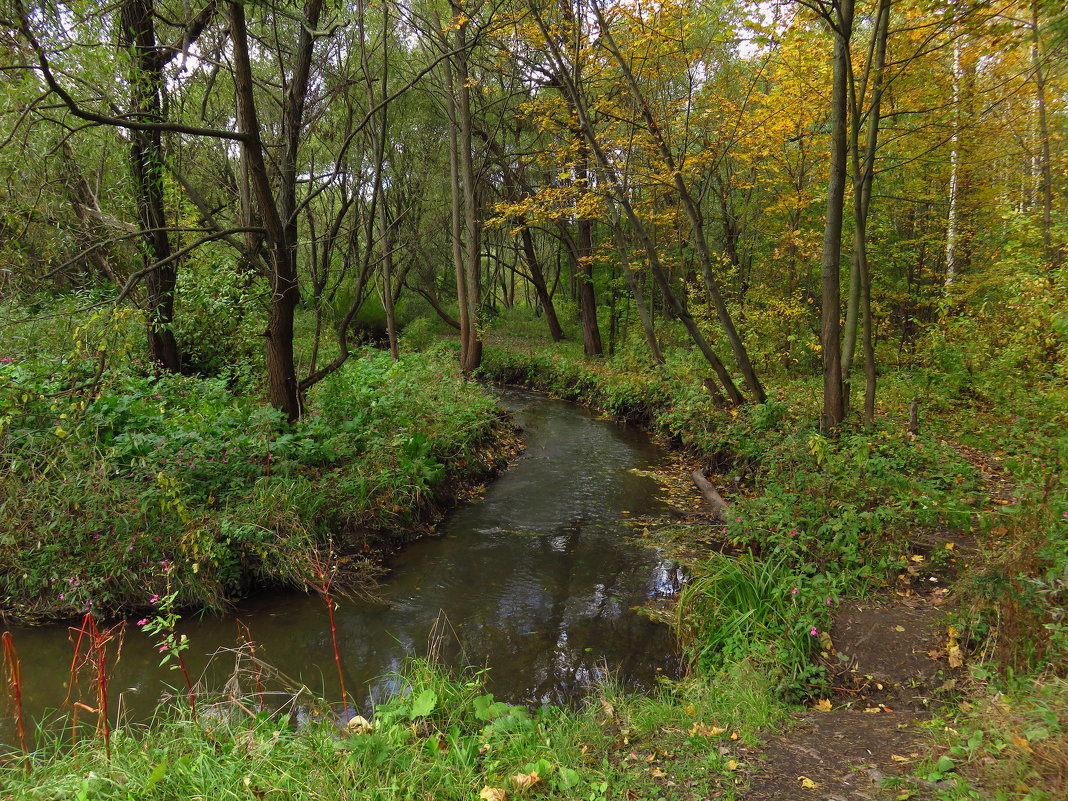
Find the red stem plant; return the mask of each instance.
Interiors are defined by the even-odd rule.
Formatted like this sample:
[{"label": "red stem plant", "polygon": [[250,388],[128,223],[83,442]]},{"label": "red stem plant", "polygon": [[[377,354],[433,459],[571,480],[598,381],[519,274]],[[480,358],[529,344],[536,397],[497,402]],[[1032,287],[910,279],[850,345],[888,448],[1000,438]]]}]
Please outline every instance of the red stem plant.
[{"label": "red stem plant", "polygon": [[339,678],[341,697],[343,705],[345,723],[349,721],[349,705],[345,687],[343,671],[338,642],[334,613],[334,605],[331,594],[332,585],[336,575],[336,565],[329,557],[325,560],[321,554],[317,554],[311,561],[311,566],[319,583],[309,582],[309,585],[319,593],[323,599],[328,613],[334,656]]},{"label": "red stem plant", "polygon": [[[78,701],[73,703],[72,742],[76,739],[78,710],[83,709],[97,715],[97,730],[101,735],[104,742],[106,756],[110,760],[111,752],[108,701],[108,670],[107,647],[114,640],[118,643],[115,662],[121,654],[122,637],[126,625],[124,621],[105,629],[100,628],[91,612],[84,614],[81,626],[77,630],[71,629],[74,643],[66,703],[70,703],[71,696],[82,668],[87,664],[91,664],[93,669],[93,683],[97,704],[95,708]],[[77,639],[73,637],[76,630]]]},{"label": "red stem plant", "polygon": [[14,717],[19,742],[24,755],[26,771],[30,772],[29,752],[25,736],[25,730],[22,701],[21,665],[10,631],[5,631],[2,636],[3,657],[5,669],[6,682],[12,700]]}]

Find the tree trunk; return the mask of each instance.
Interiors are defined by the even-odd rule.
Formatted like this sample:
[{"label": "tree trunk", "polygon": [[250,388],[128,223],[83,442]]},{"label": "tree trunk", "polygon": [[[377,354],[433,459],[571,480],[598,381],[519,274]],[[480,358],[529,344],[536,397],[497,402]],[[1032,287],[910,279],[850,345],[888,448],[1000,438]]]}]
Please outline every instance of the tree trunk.
[{"label": "tree trunk", "polygon": [[847,100],[849,76],[849,46],[853,22],[853,0],[841,0],[835,3],[838,13],[830,18],[834,39],[832,96],[830,118],[831,140],[828,192],[821,264],[821,336],[824,385],[821,429],[826,432],[836,429],[844,419],[845,409],[841,359],[841,317],[840,265],[847,157]]},{"label": "tree trunk", "polygon": [[532,234],[528,227],[523,226],[520,233],[523,252],[530,276],[531,283],[534,287],[537,298],[545,312],[547,325],[551,336],[555,343],[565,338],[544,278],[544,273],[537,258]]},{"label": "tree trunk", "polygon": [[300,404],[293,351],[294,316],[299,297],[295,257],[296,227],[295,207],[296,159],[314,40],[310,32],[318,23],[320,0],[308,2],[306,21],[302,26],[297,56],[283,114],[285,139],[280,167],[281,203],[276,205],[264,157],[264,151],[254,97],[254,87],[248,49],[248,36],[243,4],[237,0],[229,2],[230,30],[233,52],[236,112],[239,128],[246,138],[241,144],[247,159],[253,196],[263,221],[271,275],[272,294],[265,337],[269,401],[292,421],[300,415]]},{"label": "tree trunk", "polygon": [[[482,347],[479,319],[481,304],[481,228],[473,160],[473,138],[470,83],[469,79],[466,28],[469,22],[463,22],[457,32],[458,53],[457,58],[457,81],[459,85],[459,109],[460,166],[463,194],[463,204],[465,224],[466,294],[470,324],[468,331],[468,346],[465,358],[461,366],[464,373],[471,373],[481,365]],[[460,6],[455,1],[452,5],[457,14],[461,13]]]},{"label": "tree trunk", "polygon": [[[167,228],[164,191],[162,133],[158,130],[131,130],[130,135],[130,159],[139,223],[142,234],[142,257],[149,271],[146,275],[149,353],[155,362],[168,371],[177,372],[181,369],[179,350],[172,330],[177,273],[174,262],[170,260],[172,250]],[[132,114],[141,122],[163,122],[161,97],[165,84],[155,36],[152,0],[126,0],[122,8],[123,38],[131,53],[130,86]]]},{"label": "tree trunk", "polygon": [[648,131],[673,178],[676,193],[685,212],[697,251],[703,280],[706,291],[729,343],[736,362],[755,401],[762,404],[766,399],[766,393],[753,367],[747,351],[727,306],[713,271],[712,259],[698,205],[691,194],[674,156],[630,67],[617,47],[601,12],[598,0],[593,0],[592,9],[600,27],[602,41],[622,71],[634,100],[639,107]]},{"label": "tree trunk", "polygon": [[1032,40],[1031,53],[1035,85],[1035,98],[1040,148],[1039,167],[1041,200],[1042,204],[1042,239],[1049,280],[1053,282],[1053,269],[1060,263],[1059,254],[1053,243],[1052,236],[1052,180],[1050,154],[1050,136],[1047,116],[1046,83],[1039,23],[1039,0],[1031,0],[1031,28]]},{"label": "tree trunk", "polygon": [[[597,319],[597,307],[594,286],[593,254],[594,250],[594,221],[586,217],[580,217],[577,222],[577,272],[579,309],[582,323],[584,351],[587,356],[598,356],[603,354],[603,347]],[[580,188],[580,192],[589,191],[588,149],[583,142],[581,132],[576,132],[580,154],[575,169],[575,185]]]},{"label": "tree trunk", "polygon": [[954,40],[952,60],[952,98],[954,118],[950,157],[951,163],[945,255],[946,266],[945,279],[945,287],[948,291],[956,281],[958,269],[956,255],[956,249],[958,233],[958,204],[960,157],[959,148],[961,77],[960,57],[961,53],[960,34]]},{"label": "tree trunk", "polygon": [[[865,302],[870,310],[870,297],[865,298],[865,285],[870,296],[870,276],[867,255],[867,220],[869,215],[881,117],[881,101],[884,89],[884,68],[889,29],[890,0],[880,0],[870,45],[868,63],[858,88],[854,75],[850,74],[848,96],[851,116],[849,151],[852,157],[853,179],[854,240],[850,279],[850,288],[841,356],[844,406],[848,409],[850,397],[849,382],[860,320]],[[862,114],[869,76],[872,80],[873,91],[871,104],[866,115]],[[861,147],[861,121],[866,116],[868,126],[863,151]]]}]

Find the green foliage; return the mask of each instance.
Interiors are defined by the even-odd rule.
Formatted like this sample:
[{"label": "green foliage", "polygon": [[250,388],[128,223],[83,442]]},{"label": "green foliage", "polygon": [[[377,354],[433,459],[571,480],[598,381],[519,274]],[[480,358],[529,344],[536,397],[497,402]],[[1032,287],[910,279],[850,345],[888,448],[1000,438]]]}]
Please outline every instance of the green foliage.
[{"label": "green foliage", "polygon": [[992,664],[1020,675],[1030,675],[1051,672],[1062,677],[1068,674],[1068,511],[1068,495],[1062,491],[1054,495],[1048,486],[1040,491],[1034,490],[1004,506],[985,520],[989,531],[980,564],[963,579],[961,595],[964,606],[962,624],[978,650],[988,656]]},{"label": "green foliage", "polygon": [[938,796],[941,801],[969,801],[976,799],[1035,801],[1055,801],[1063,797],[1065,772],[1068,768],[1068,684],[1062,679],[1039,679],[996,680],[987,685],[974,703],[948,720],[936,721],[935,737],[940,741],[942,753],[920,772],[922,778],[943,783]]},{"label": "green foliage", "polygon": [[783,719],[783,708],[774,701],[769,681],[746,665],[735,666],[714,684],[689,682],[666,686],[645,696],[626,695],[609,685],[578,708],[544,707],[535,710],[502,702],[486,691],[483,671],[452,677],[430,661],[411,661],[397,680],[403,691],[377,704],[366,719],[354,718],[346,726],[331,715],[314,716],[295,731],[288,715],[249,714],[254,698],[239,707],[231,700],[199,703],[201,720],[210,718],[210,726],[192,720],[183,706],[161,707],[153,724],[121,726],[113,732],[110,759],[98,739],[84,737],[73,747],[61,737],[46,743],[30,756],[30,775],[11,767],[0,772],[0,793],[13,801],[34,801],[62,797],[118,801],[234,794],[283,793],[296,798],[471,800],[487,787],[507,791],[510,797],[593,799],[622,796],[661,797],[683,782],[711,797],[733,786],[729,731],[751,742],[752,732]]},{"label": "green foliage", "polygon": [[179,272],[175,300],[175,321],[173,329],[180,349],[184,370],[209,376],[228,375],[243,371],[262,371],[264,358],[261,333],[265,324],[262,307],[266,287],[261,279],[247,271],[241,272],[233,256],[228,255],[213,258],[203,257],[185,263]]},{"label": "green foliage", "polygon": [[819,648],[819,635],[827,626],[832,598],[839,588],[839,582],[825,573],[814,573],[809,566],[796,567],[798,556],[786,548],[781,548],[763,561],[750,554],[736,556],[716,555],[700,565],[692,579],[685,586],[678,602],[678,628],[694,664],[706,674],[745,660],[753,660],[780,681],[780,691],[806,696],[812,693],[817,672],[808,665],[810,654]]},{"label": "green foliage", "polygon": [[[500,429],[500,416],[490,396],[463,380],[443,355],[412,355],[395,364],[383,352],[363,352],[310,393],[305,416],[293,426],[256,396],[235,393],[226,377],[146,376],[124,354],[137,352],[130,337],[140,335],[131,315],[96,312],[74,327],[67,354],[31,354],[21,348],[0,362],[0,607],[21,614],[71,614],[88,608],[108,610],[145,606],[149,594],[162,591],[165,564],[176,566],[169,576],[179,606],[217,606],[256,583],[303,584],[310,555],[331,543],[360,551],[369,532],[405,528],[434,507],[434,491],[445,479],[462,480],[483,474],[496,459],[486,448]],[[100,359],[118,358],[99,371]]]}]

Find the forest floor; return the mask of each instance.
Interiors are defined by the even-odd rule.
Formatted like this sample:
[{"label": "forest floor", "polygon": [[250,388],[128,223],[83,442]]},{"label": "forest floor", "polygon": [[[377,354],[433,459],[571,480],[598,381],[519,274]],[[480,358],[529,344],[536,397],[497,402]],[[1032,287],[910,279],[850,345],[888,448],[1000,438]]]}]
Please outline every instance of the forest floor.
[{"label": "forest floor", "polygon": [[[770,735],[759,745],[742,754],[751,766],[749,787],[738,795],[749,801],[794,801],[801,798],[823,801],[878,801],[882,799],[933,799],[946,784],[917,777],[918,766],[931,762],[930,738],[920,727],[948,704],[961,698],[959,686],[965,679],[964,656],[944,618],[952,603],[953,583],[978,553],[973,536],[943,529],[919,533],[911,544],[911,555],[895,586],[880,598],[847,602],[838,609],[830,633],[833,646],[821,654],[836,693],[797,717],[782,733]],[[1014,487],[994,459],[976,449],[947,442],[978,470],[990,505],[1007,504]]]}]

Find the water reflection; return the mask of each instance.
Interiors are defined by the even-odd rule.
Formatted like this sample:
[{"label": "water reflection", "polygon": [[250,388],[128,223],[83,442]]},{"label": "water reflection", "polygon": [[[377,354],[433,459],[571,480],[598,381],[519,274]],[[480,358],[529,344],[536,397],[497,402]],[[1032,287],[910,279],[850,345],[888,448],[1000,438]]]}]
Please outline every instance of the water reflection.
[{"label": "water reflection", "polygon": [[[643,434],[597,418],[576,407],[531,393],[505,390],[500,400],[523,426],[526,448],[518,462],[489,487],[483,500],[451,513],[436,535],[413,543],[396,557],[379,601],[341,601],[336,616],[348,690],[363,701],[395,688],[383,676],[400,668],[407,655],[428,653],[428,637],[440,618],[439,654],[448,664],[491,667],[489,686],[499,697],[515,702],[564,702],[611,673],[633,687],[642,687],[677,667],[670,631],[637,614],[633,607],[677,590],[682,575],[677,566],[626,539],[624,516],[657,511],[656,482],[635,472],[653,466],[662,456]],[[182,628],[193,644],[187,654],[192,670],[203,672],[209,653],[235,642],[235,617],[248,626],[262,659],[329,698],[339,697],[329,631],[321,600],[312,596],[282,594],[243,601],[231,617],[183,621]],[[62,702],[71,652],[64,628],[47,627],[13,632],[22,657],[27,714],[34,716]],[[112,686],[122,689],[122,703],[133,717],[147,716],[160,696],[161,681],[179,685],[179,676],[160,669],[150,642],[140,632],[130,631]],[[220,687],[234,660],[212,666],[210,681]],[[0,741],[12,742],[9,720],[0,721]]]}]

